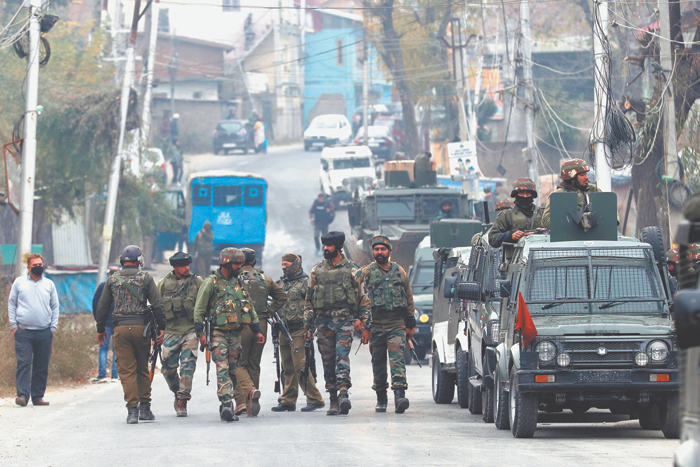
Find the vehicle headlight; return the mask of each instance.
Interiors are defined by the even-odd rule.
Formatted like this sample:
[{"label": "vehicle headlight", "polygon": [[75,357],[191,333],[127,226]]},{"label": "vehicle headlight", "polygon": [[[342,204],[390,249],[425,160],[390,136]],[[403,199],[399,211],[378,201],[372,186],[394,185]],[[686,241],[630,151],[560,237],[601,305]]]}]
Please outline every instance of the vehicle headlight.
[{"label": "vehicle headlight", "polygon": [[668,357],[669,349],[668,345],[663,341],[658,340],[650,343],[647,348],[647,352],[651,358],[651,360],[655,362],[659,362],[664,360]]},{"label": "vehicle headlight", "polygon": [[535,346],[535,351],[539,353],[539,360],[543,362],[547,362],[552,360],[555,358],[557,351],[556,346],[550,341],[542,341]]},{"label": "vehicle headlight", "polygon": [[430,317],[426,314],[421,314],[419,318],[419,321],[422,323],[426,323],[429,321]]},{"label": "vehicle headlight", "polygon": [[638,352],[635,357],[635,363],[639,366],[645,366],[649,363],[649,358],[647,354],[643,352]]},{"label": "vehicle headlight", "polygon": [[569,365],[571,361],[571,359],[568,353],[562,353],[557,356],[557,364],[562,367],[565,367]]},{"label": "vehicle headlight", "polygon": [[498,320],[493,320],[489,322],[490,326],[490,331],[489,333],[490,339],[492,343],[496,343],[500,340],[499,339],[500,324]]}]

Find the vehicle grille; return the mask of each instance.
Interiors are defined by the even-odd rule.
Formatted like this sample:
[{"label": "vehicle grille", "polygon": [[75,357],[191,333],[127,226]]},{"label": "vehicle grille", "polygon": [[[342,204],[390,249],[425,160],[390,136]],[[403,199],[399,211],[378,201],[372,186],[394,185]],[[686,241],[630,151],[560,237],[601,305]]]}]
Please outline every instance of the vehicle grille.
[{"label": "vehicle grille", "polygon": [[[636,353],[642,350],[642,341],[597,341],[575,342],[567,341],[569,342],[561,342],[561,351],[569,353],[572,364],[586,365],[593,364],[633,364]],[[606,351],[601,355],[598,350],[602,348]]]}]

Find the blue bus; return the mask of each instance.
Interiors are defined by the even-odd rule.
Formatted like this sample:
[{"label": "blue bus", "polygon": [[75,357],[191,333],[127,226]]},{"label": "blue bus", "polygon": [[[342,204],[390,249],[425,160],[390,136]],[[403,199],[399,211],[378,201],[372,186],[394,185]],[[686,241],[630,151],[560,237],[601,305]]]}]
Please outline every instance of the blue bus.
[{"label": "blue bus", "polygon": [[247,247],[255,250],[258,265],[262,264],[262,260],[266,231],[266,203],[267,183],[260,175],[224,170],[190,173],[188,180],[189,193],[187,210],[189,227],[188,239],[191,244],[206,220],[211,223],[214,234],[214,251],[213,264],[218,264],[218,255],[221,249],[231,246],[239,248]]}]

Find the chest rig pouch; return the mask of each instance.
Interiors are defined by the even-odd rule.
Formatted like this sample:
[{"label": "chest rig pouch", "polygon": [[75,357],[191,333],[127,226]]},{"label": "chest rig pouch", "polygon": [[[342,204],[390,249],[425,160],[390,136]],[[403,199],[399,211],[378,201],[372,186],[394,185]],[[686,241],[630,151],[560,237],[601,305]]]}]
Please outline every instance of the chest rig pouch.
[{"label": "chest rig pouch", "polygon": [[314,288],[312,304],[315,310],[324,309],[329,310],[343,308],[355,308],[358,302],[359,294],[356,283],[352,275],[352,264],[348,260],[341,266],[331,269],[325,260],[315,271],[316,280],[316,284]]},{"label": "chest rig pouch", "polygon": [[146,315],[146,302],[144,297],[143,288],[145,276],[145,272],[139,272],[131,276],[122,276],[118,273],[114,274],[110,279],[112,281],[112,289],[114,297],[114,314],[123,316]]},{"label": "chest rig pouch", "polygon": [[288,299],[283,307],[283,311],[285,319],[288,323],[303,320],[305,304],[306,291],[308,287],[308,279],[305,275],[304,277],[288,283],[284,283],[285,292],[287,293]]},{"label": "chest rig pouch", "polygon": [[178,280],[173,277],[166,277],[163,283],[163,291],[162,295],[165,317],[169,320],[182,317],[186,317],[193,320],[194,318],[194,307],[196,300],[198,289],[196,275],[191,275],[184,279]]},{"label": "chest rig pouch", "polygon": [[382,272],[377,264],[373,262],[369,268],[370,273],[367,282],[367,288],[370,297],[371,305],[373,311],[392,311],[406,308],[408,304],[406,291],[399,271],[398,264],[393,263],[387,273]]}]

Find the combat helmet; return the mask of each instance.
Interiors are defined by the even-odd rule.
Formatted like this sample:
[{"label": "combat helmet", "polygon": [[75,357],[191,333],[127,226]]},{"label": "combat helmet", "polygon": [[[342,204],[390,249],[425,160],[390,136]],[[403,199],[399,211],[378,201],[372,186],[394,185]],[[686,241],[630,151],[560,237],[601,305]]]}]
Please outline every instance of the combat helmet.
[{"label": "combat helmet", "polygon": [[562,163],[560,175],[561,179],[565,181],[573,179],[578,175],[584,173],[589,172],[590,168],[583,159],[572,159]]},{"label": "combat helmet", "polygon": [[507,199],[497,202],[494,209],[497,211],[503,211],[511,208],[514,206],[513,202]]},{"label": "combat helmet", "polygon": [[134,245],[130,245],[124,248],[120,257],[120,264],[123,266],[125,262],[130,261],[138,261],[142,268],[144,264],[143,254],[139,246]]},{"label": "combat helmet", "polygon": [[521,192],[527,192],[531,193],[533,198],[537,198],[538,195],[535,183],[531,179],[527,178],[519,178],[513,185],[512,190],[510,196],[514,198]]},{"label": "combat helmet", "polygon": [[240,250],[231,246],[226,248],[222,249],[219,255],[219,264],[222,265],[230,263],[243,264],[245,261],[245,254]]},{"label": "combat helmet", "polygon": [[376,245],[381,245],[385,246],[390,252],[392,249],[392,244],[388,237],[383,235],[380,235],[373,237],[371,245],[373,249]]},{"label": "combat helmet", "polygon": [[245,260],[245,264],[249,264],[254,265],[256,261],[256,255],[255,250],[254,250],[250,248],[241,248],[240,251],[244,254]]}]

